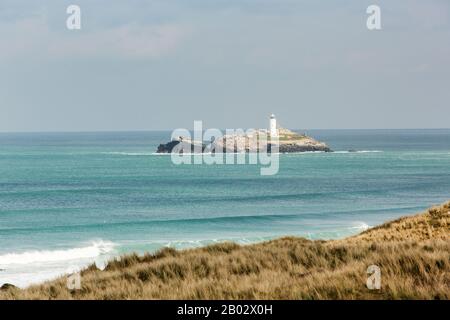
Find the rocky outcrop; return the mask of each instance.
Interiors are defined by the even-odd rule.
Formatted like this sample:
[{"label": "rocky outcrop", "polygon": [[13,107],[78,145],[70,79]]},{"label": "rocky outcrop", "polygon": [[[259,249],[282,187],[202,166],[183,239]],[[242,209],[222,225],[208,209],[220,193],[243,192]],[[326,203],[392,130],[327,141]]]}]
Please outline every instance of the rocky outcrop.
[{"label": "rocky outcrop", "polygon": [[157,153],[171,153],[174,147],[180,143],[180,141],[175,140],[165,144],[160,144],[157,149]]},{"label": "rocky outcrop", "polygon": [[157,153],[170,153],[174,152],[181,153],[201,153],[206,152],[207,145],[199,142],[195,142],[187,138],[180,137],[177,139],[169,142],[165,144],[160,144],[157,149]]},{"label": "rocky outcrop", "polygon": [[0,287],[0,291],[5,291],[13,289],[17,289],[17,287],[11,284],[7,283],[6,283],[1,286]]},{"label": "rocky outcrop", "polygon": [[320,144],[316,145],[305,145],[297,144],[293,143],[293,144],[288,143],[286,144],[280,144],[279,148],[279,152],[282,153],[286,153],[307,152],[331,152],[331,150],[328,146]]}]

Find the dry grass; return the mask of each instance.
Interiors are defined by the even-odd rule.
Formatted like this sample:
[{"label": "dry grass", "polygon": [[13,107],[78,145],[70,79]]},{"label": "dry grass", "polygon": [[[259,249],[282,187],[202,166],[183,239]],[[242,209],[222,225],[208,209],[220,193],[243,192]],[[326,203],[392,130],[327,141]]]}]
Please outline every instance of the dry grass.
[{"label": "dry grass", "polygon": [[[226,243],[195,249],[180,251],[164,249],[153,255],[128,255],[110,263],[105,271],[100,271],[92,266],[82,272],[82,290],[70,291],[66,288],[66,278],[62,278],[23,290],[12,288],[0,292],[0,299],[450,299],[450,203],[439,207],[433,208],[422,214],[393,221],[346,239],[334,241],[310,241],[305,239],[289,237],[252,245],[242,246],[231,243]],[[382,275],[381,290],[366,289],[367,267],[372,264],[379,265]]]}]

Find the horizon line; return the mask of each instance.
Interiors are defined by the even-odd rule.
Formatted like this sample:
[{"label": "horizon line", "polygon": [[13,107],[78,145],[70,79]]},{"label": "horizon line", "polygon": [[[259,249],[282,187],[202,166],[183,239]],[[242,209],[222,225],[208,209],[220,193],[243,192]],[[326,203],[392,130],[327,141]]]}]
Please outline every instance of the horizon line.
[{"label": "horizon line", "polygon": [[[125,129],[127,130],[69,130],[65,131],[53,130],[44,131],[46,130],[38,131],[1,131],[0,129],[0,134],[40,134],[44,133],[48,134],[57,133],[126,133],[153,132],[170,132],[176,129],[141,129],[131,130]],[[308,128],[310,129],[302,128],[287,128],[287,129],[296,131],[297,130],[306,130],[304,131],[313,130],[320,130],[324,131],[327,130],[334,131],[357,130],[361,131],[364,130],[382,131],[383,130],[450,130],[450,126],[449,128]],[[223,129],[218,129],[221,130],[233,129],[235,130],[244,128],[227,128]],[[192,127],[190,130],[188,131],[193,131]]]}]

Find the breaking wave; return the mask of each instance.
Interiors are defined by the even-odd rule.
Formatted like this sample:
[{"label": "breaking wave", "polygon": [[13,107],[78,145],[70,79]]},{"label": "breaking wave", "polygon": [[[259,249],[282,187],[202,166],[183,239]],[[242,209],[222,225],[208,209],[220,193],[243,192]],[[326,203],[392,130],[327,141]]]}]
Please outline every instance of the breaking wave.
[{"label": "breaking wave", "polygon": [[370,228],[370,227],[367,223],[363,222],[357,222],[351,227],[349,228],[352,229],[357,229],[359,231],[364,231]]},{"label": "breaking wave", "polygon": [[25,264],[38,263],[57,262],[73,260],[94,258],[111,252],[114,248],[114,243],[106,241],[97,241],[88,246],[63,250],[52,250],[30,251],[19,253],[9,253],[0,255],[0,266]]}]

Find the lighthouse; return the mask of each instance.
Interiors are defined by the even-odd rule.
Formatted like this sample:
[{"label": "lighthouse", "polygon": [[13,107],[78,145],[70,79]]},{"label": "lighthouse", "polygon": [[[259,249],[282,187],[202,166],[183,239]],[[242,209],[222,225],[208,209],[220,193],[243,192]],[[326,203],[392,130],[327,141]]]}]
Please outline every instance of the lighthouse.
[{"label": "lighthouse", "polygon": [[273,137],[277,137],[278,135],[276,121],[275,115],[273,114],[271,114],[270,119],[270,136]]}]

